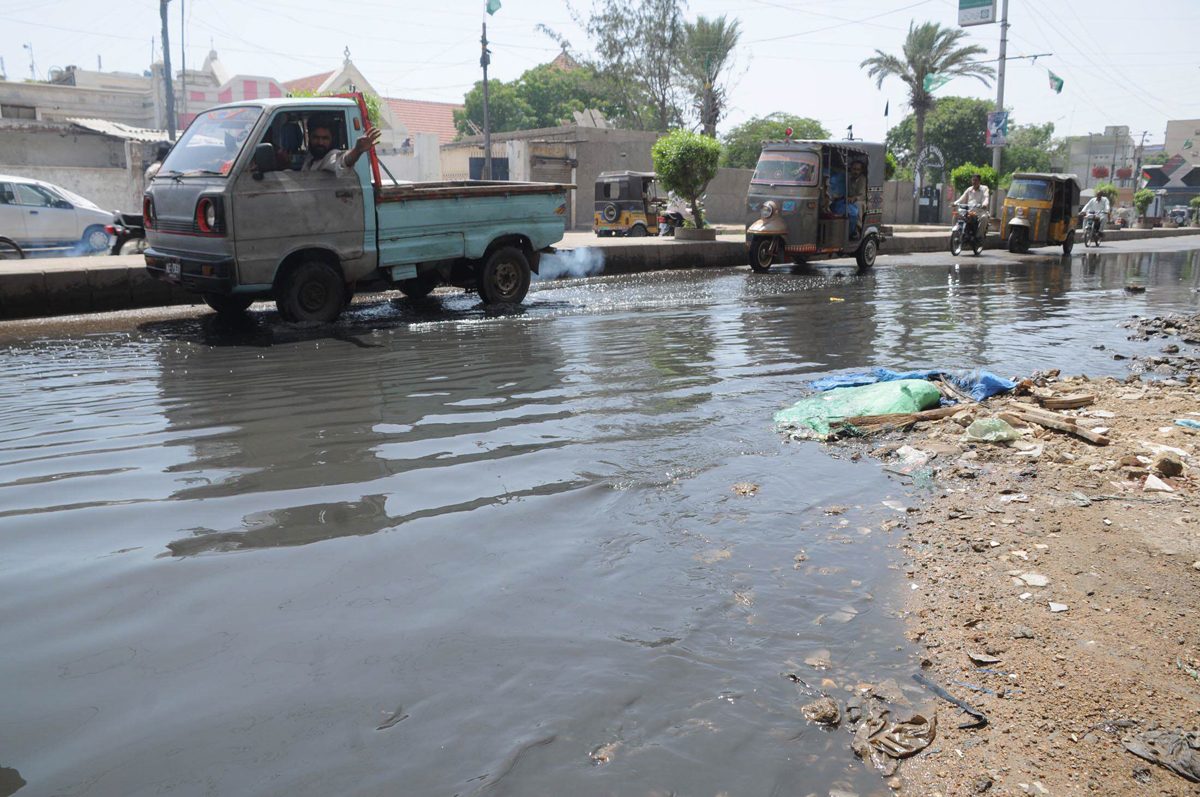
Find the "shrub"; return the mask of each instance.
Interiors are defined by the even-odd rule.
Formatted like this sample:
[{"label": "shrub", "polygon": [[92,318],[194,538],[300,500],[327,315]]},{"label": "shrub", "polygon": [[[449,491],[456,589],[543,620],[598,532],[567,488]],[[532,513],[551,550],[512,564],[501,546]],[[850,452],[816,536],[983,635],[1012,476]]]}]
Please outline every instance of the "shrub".
[{"label": "shrub", "polygon": [[1118,190],[1116,186],[1111,183],[1102,183],[1095,186],[1094,190],[1096,197],[1107,197],[1111,203],[1115,201],[1118,194]]},{"label": "shrub", "polygon": [[973,175],[980,174],[982,183],[994,191],[998,183],[998,175],[995,169],[989,166],[980,166],[969,164],[964,164],[951,171],[951,181],[957,193],[961,194],[970,186]]},{"label": "shrub", "polygon": [[1141,189],[1135,192],[1133,199],[1134,206],[1138,215],[1144,217],[1148,208],[1154,200],[1154,192],[1148,189]]},{"label": "shrub", "polygon": [[666,191],[675,193],[690,204],[697,227],[705,226],[697,200],[703,194],[708,183],[716,177],[721,148],[716,138],[683,130],[675,130],[662,137],[654,144],[652,152],[655,170],[660,184]]}]

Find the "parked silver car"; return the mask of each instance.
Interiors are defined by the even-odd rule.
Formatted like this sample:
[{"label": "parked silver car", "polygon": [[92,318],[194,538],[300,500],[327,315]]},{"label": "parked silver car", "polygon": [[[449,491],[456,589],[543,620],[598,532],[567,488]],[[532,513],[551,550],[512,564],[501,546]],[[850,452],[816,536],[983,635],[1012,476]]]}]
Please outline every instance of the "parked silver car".
[{"label": "parked silver car", "polygon": [[31,179],[0,174],[0,236],[13,240],[24,250],[55,249],[69,248],[81,254],[107,253],[110,246],[110,237],[105,227],[112,224],[114,212],[102,210],[93,203],[58,186]]}]

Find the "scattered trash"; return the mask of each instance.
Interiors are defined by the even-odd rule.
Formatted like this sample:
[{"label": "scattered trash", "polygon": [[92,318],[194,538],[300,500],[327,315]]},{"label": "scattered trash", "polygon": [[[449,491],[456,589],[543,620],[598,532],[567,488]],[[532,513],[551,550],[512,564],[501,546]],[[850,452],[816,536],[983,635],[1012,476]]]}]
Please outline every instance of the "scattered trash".
[{"label": "scattered trash", "polygon": [[818,670],[823,670],[830,669],[832,665],[830,652],[824,648],[816,651],[804,659],[806,664]]},{"label": "scattered trash", "polygon": [[1020,435],[1013,427],[1003,420],[996,418],[988,418],[974,421],[966,430],[966,440],[970,442],[997,443],[1019,440]]},{"label": "scattered trash", "polygon": [[876,368],[871,371],[824,378],[813,382],[811,386],[817,390],[825,391],[837,388],[854,387],[893,381],[908,380],[927,380],[939,379],[952,385],[975,401],[983,401],[995,395],[1012,391],[1018,384],[986,371],[964,371],[954,372],[935,370],[922,370],[906,372],[897,372],[882,368]]},{"label": "scattered trash", "polygon": [[876,416],[909,415],[938,406],[942,396],[935,386],[925,380],[899,380],[866,385],[859,387],[836,388],[799,401],[790,408],[777,412],[774,418],[777,428],[797,438],[828,438],[842,429],[854,432],[856,423]]},{"label": "scattered trash", "polygon": [[801,713],[809,720],[815,723],[824,725],[835,726],[839,724],[841,717],[840,710],[837,703],[829,697],[823,697],[801,708]]},{"label": "scattered trash", "polygon": [[1171,452],[1165,451],[1160,453],[1158,457],[1152,463],[1153,468],[1165,477],[1175,477],[1181,475],[1184,470],[1184,464],[1182,458]]},{"label": "scattered trash", "polygon": [[1049,610],[1053,613],[1059,613],[1068,611],[1069,608],[1068,605],[1054,602],[1049,602]]},{"label": "scattered trash", "polygon": [[918,469],[925,466],[932,457],[929,452],[914,448],[908,445],[904,445],[897,449],[896,454],[900,459],[901,465],[897,470],[902,473],[909,474]]},{"label": "scattered trash", "polygon": [[843,298],[834,297],[830,297],[829,301],[832,302],[845,302],[845,299]]},{"label": "scattered trash", "polygon": [[1044,407],[1051,410],[1072,409],[1080,408],[1095,403],[1095,395],[1081,393],[1058,395],[1049,390],[1034,390],[1031,395]]},{"label": "scattered trash", "polygon": [[601,746],[589,754],[591,762],[596,765],[607,763],[612,760],[614,752],[620,746],[620,742],[612,742]]},{"label": "scattered trash", "polygon": [[855,731],[851,746],[852,751],[863,760],[868,761],[886,777],[890,777],[899,766],[899,760],[913,756],[930,745],[936,734],[936,717],[928,718],[916,713],[904,720],[891,721],[887,718],[891,710],[871,703],[867,708]]},{"label": "scattered trash", "polygon": [[1148,474],[1143,485],[1143,491],[1148,492],[1174,492],[1174,489],[1153,474]]},{"label": "scattered trash", "polygon": [[1171,730],[1146,731],[1123,739],[1122,744],[1128,751],[1141,758],[1169,769],[1189,781],[1200,783],[1200,733],[1195,732],[1187,733]]},{"label": "scattered trash", "polygon": [[1024,573],[1017,577],[1028,586],[1037,587],[1045,587],[1049,585],[1050,581],[1048,577],[1040,574],[1030,572]]},{"label": "scattered trash", "polygon": [[1194,429],[1200,429],[1200,421],[1192,419],[1177,419],[1174,424],[1177,426]]},{"label": "scattered trash", "polygon": [[755,495],[759,488],[756,484],[743,482],[732,485],[731,490],[737,494],[744,497],[751,497]]},{"label": "scattered trash", "polygon": [[975,722],[969,722],[958,725],[959,729],[981,728],[987,726],[988,720],[984,713],[962,700],[956,698],[939,685],[917,672],[912,678],[917,682],[928,688],[945,701],[957,706],[964,712],[975,718]]},{"label": "scattered trash", "polygon": [[983,666],[991,664],[996,664],[1002,662],[1002,658],[981,653],[974,651],[966,650],[966,654],[973,664],[977,666]]}]

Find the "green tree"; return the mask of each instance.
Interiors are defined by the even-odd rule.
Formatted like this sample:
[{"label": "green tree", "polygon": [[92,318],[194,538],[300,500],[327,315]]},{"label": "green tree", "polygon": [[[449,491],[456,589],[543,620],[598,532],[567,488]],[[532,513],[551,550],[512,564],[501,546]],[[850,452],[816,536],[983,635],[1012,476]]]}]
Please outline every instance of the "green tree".
[{"label": "green tree", "polygon": [[1059,162],[1066,161],[1061,156],[1062,142],[1053,139],[1054,125],[1051,121],[1041,125],[1018,125],[1010,127],[1007,146],[1002,149],[1001,169],[1002,173],[1025,172],[1048,172],[1052,170],[1057,156]]},{"label": "green tree", "polygon": [[[994,109],[994,104],[985,100],[953,96],[936,99],[927,115],[924,128],[924,146],[934,145],[943,153],[946,169],[951,170],[959,164],[990,162],[991,152],[985,145],[987,113]],[[909,114],[889,132],[886,139],[889,150],[895,154],[899,165],[913,169],[918,151],[916,143],[917,122],[915,114]]]},{"label": "green tree", "polygon": [[690,203],[697,229],[705,226],[697,201],[710,181],[716,177],[721,149],[720,143],[712,137],[683,130],[676,130],[658,139],[652,150],[655,170],[660,184],[669,192],[673,192]]},{"label": "green tree", "polygon": [[685,87],[692,97],[693,106],[700,123],[701,132],[715,138],[717,124],[726,111],[727,86],[722,84],[732,63],[734,52],[740,36],[739,20],[730,21],[723,14],[713,20],[699,15],[695,22],[684,21],[682,44],[679,54],[679,66]]},{"label": "green tree", "polygon": [[972,177],[976,174],[980,175],[982,183],[994,191],[997,187],[999,180],[999,176],[996,170],[990,166],[980,166],[972,164],[962,164],[951,171],[950,178],[956,192],[960,195],[971,185]]},{"label": "green tree", "polygon": [[897,168],[897,162],[895,157],[892,152],[887,152],[885,160],[885,180],[892,180],[896,174]]},{"label": "green tree", "polygon": [[1138,215],[1144,219],[1147,209],[1154,200],[1154,193],[1152,190],[1143,188],[1135,192],[1133,198],[1133,204]]},{"label": "green tree", "polygon": [[621,110],[618,120],[622,125],[633,129],[666,131],[682,122],[680,73],[678,57],[685,38],[682,13],[682,0],[610,0],[594,6],[586,18],[568,5],[574,21],[587,34],[592,55],[586,56],[574,49],[563,35],[539,23],[537,29],[554,39],[579,62],[591,68],[611,89],[614,101]]},{"label": "green tree", "polygon": [[763,117],[755,117],[729,130],[722,138],[722,166],[734,168],[755,168],[764,141],[783,139],[788,128],[793,128],[793,137],[797,139],[827,139],[830,134],[817,119],[789,115],[783,112],[775,112]]},{"label": "green tree", "polygon": [[1159,165],[1164,164],[1169,160],[1169,156],[1165,152],[1156,152],[1146,157],[1143,162],[1144,165]]},{"label": "green tree", "polygon": [[931,21],[918,26],[913,22],[910,26],[902,52],[903,58],[877,50],[875,55],[864,60],[859,67],[868,69],[868,76],[877,80],[877,88],[881,89],[883,81],[888,77],[896,77],[907,86],[909,105],[915,118],[914,157],[923,150],[925,139],[925,124],[927,115],[934,108],[934,98],[925,88],[925,78],[932,75],[974,77],[988,86],[995,73],[994,67],[976,61],[977,57],[986,54],[986,48],[980,45],[962,45],[961,41],[968,33],[963,29],[945,28]]},{"label": "green tree", "polygon": [[1111,183],[1102,183],[1095,186],[1093,190],[1098,197],[1107,197],[1111,203],[1116,201],[1118,193],[1117,187]]},{"label": "green tree", "polygon": [[[516,81],[507,83],[497,80],[489,80],[489,122],[492,133],[534,128],[534,111],[521,95]],[[482,81],[478,81],[464,99],[464,109],[454,111],[455,124],[460,134],[469,135],[475,132],[470,123],[473,122],[479,130],[483,130],[483,100]]]},{"label": "green tree", "polygon": [[1190,198],[1189,204],[1192,209],[1193,221],[1194,224],[1200,224],[1200,196]]},{"label": "green tree", "polygon": [[[551,127],[572,119],[573,112],[594,108],[609,116],[619,114],[620,110],[603,84],[591,70],[584,68],[565,70],[546,64],[528,70],[516,80],[506,83],[489,79],[489,120],[493,132],[507,132],[512,130]],[[483,127],[482,81],[478,81],[464,99],[464,109],[455,113],[455,123],[460,134],[469,135],[473,133],[472,122],[479,130]]]}]

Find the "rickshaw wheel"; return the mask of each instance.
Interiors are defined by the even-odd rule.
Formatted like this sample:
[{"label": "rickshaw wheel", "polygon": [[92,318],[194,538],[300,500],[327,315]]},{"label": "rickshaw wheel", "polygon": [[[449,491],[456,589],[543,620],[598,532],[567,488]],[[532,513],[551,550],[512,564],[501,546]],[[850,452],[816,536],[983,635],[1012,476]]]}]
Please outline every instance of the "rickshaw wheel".
[{"label": "rickshaw wheel", "polygon": [[1022,227],[1014,227],[1010,232],[1008,243],[1008,249],[1010,253],[1023,253],[1028,251],[1029,246],[1028,231]]},{"label": "rickshaw wheel", "polygon": [[1063,244],[1063,251],[1064,255],[1071,255],[1075,241],[1075,230],[1070,230]]},{"label": "rickshaw wheel", "polygon": [[770,268],[774,259],[774,239],[770,236],[757,236],[751,245],[749,255],[749,264],[755,273],[766,273]]},{"label": "rickshaw wheel", "polygon": [[641,224],[635,224],[629,231],[628,236],[638,238],[647,236],[647,230],[645,226]]},{"label": "rickshaw wheel", "polygon": [[856,252],[856,260],[860,269],[868,269],[874,266],[878,249],[876,238],[872,235],[867,237]]}]

